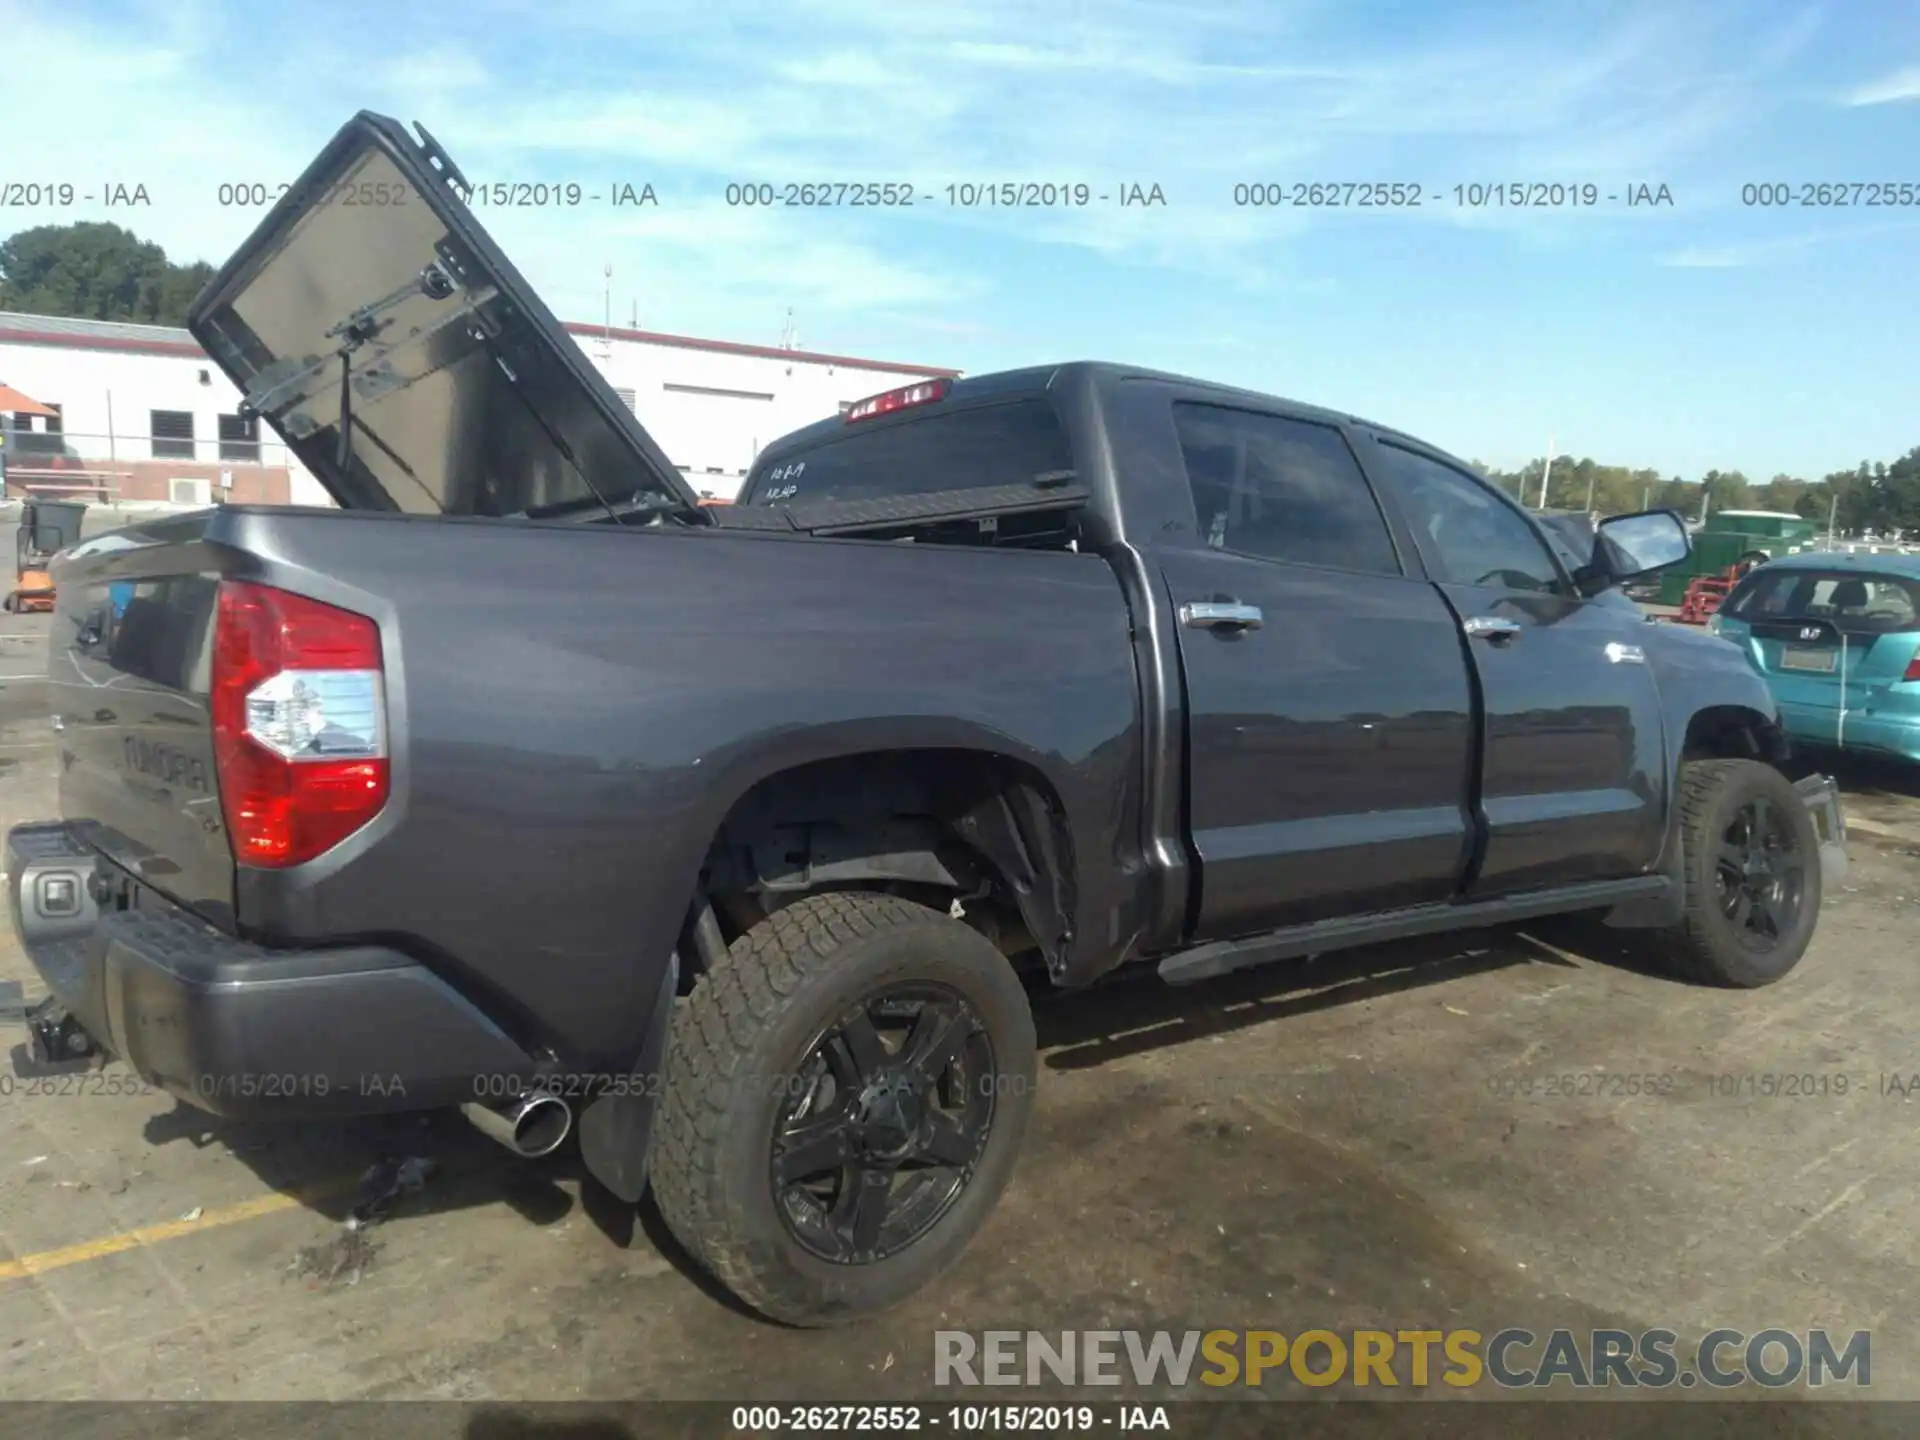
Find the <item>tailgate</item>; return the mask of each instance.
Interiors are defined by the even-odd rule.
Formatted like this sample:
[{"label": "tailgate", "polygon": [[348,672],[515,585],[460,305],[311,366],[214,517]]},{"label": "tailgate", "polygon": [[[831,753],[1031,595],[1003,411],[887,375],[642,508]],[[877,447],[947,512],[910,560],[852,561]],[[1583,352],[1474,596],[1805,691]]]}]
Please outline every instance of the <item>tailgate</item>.
[{"label": "tailgate", "polygon": [[234,869],[216,781],[209,708],[209,677],[218,577],[197,572],[194,550],[212,511],[95,538],[68,552],[56,567],[57,598],[47,650],[61,814],[80,838],[165,894],[223,927],[232,923]]}]

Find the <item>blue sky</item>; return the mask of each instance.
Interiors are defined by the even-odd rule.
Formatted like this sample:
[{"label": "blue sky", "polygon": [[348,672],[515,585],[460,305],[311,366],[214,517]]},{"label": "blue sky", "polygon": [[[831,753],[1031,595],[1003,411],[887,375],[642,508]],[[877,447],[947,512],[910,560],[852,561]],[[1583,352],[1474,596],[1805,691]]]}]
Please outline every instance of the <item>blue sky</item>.
[{"label": "blue sky", "polygon": [[[1742,205],[1743,183],[1895,182],[1920,190],[1920,5],[1890,0],[1424,4],[1358,0],[986,0],[915,6],[869,0],[677,4],[555,0],[251,5],[0,0],[0,33],[11,37],[0,92],[0,180],[144,183],[150,208],[0,210],[0,230],[86,218],[119,219],[179,257],[221,260],[262,213],[218,204],[218,184],[287,181],[358,107],[425,122],[474,181],[652,182],[660,206],[489,210],[481,217],[561,316],[597,320],[611,263],[615,322],[775,344],[791,305],[803,347],[984,370],[1054,359],[1105,357],[1175,369],[1360,412],[1491,464],[1516,464],[1546,447],[1693,477],[1710,467],[1815,475],[1920,445],[1920,207],[1765,208]],[[943,203],[949,182],[1006,180],[1159,185],[1164,208],[965,210]],[[938,198],[907,211],[744,209],[725,203],[728,181],[906,181]],[[1669,187],[1672,206],[1505,210],[1455,206],[1450,187],[1490,181]],[[1404,181],[1426,192],[1417,212],[1236,207],[1235,183]]]}]

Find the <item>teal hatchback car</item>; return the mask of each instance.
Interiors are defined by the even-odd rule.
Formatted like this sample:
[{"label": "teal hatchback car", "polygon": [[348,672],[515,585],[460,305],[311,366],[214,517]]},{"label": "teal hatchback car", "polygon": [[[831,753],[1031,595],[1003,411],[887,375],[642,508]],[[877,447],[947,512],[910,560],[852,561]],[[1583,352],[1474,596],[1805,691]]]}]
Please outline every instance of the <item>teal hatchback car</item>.
[{"label": "teal hatchback car", "polygon": [[1775,697],[1783,725],[1796,743],[1889,754],[1920,762],[1920,556],[1809,552],[1776,559],[1750,572],[1726,598],[1708,628],[1740,645]]}]

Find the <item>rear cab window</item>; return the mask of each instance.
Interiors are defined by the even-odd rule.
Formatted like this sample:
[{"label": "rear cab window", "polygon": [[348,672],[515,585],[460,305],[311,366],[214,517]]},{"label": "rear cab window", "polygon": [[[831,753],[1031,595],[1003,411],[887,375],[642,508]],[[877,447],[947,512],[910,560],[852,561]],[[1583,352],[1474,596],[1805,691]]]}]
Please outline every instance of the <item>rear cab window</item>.
[{"label": "rear cab window", "polygon": [[1397,551],[1371,488],[1341,433],[1330,426],[1247,410],[1184,401],[1173,404],[1173,414],[1201,534],[1209,548],[1270,560],[1392,575],[1402,574]]},{"label": "rear cab window", "polygon": [[1727,617],[1744,622],[1793,621],[1825,621],[1850,634],[1875,634],[1920,631],[1920,581],[1892,575],[1793,568],[1774,570],[1761,566],[1730,596],[1723,609]]},{"label": "rear cab window", "polygon": [[1072,444],[1052,403],[1043,393],[949,408],[945,402],[874,418],[839,422],[839,428],[812,443],[783,444],[755,465],[741,491],[738,504],[756,505],[858,500],[1034,482],[1039,476],[1073,469]]}]

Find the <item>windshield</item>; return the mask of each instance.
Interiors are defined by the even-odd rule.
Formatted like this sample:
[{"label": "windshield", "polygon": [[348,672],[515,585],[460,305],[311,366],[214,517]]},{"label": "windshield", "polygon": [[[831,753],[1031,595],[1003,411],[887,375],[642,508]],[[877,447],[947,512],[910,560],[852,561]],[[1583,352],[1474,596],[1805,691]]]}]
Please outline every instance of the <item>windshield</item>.
[{"label": "windshield", "polygon": [[1772,570],[1757,569],[1724,608],[1730,617],[1744,621],[1770,621],[1825,620],[1850,633],[1889,633],[1920,629],[1920,581],[1896,576],[1798,569]]},{"label": "windshield", "polygon": [[1032,482],[1038,475],[1072,469],[1071,447],[1065,430],[1048,399],[1038,396],[963,409],[930,408],[924,415],[856,423],[812,445],[780,449],[759,461],[742,490],[740,503],[760,505],[920,494],[937,491]]}]

